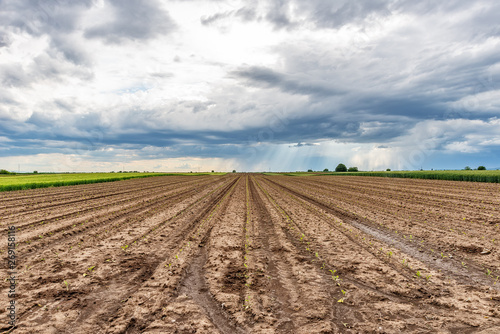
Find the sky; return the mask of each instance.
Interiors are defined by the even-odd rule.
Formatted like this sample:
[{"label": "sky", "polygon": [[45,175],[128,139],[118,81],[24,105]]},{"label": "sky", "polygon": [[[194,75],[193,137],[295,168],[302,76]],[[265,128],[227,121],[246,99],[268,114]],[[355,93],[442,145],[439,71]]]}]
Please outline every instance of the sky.
[{"label": "sky", "polygon": [[271,0],[267,1],[183,0],[0,0],[0,168],[13,171],[84,172],[131,170],[146,171],[285,171],[334,169],[339,163],[365,170],[461,169],[466,166],[500,168],[500,2],[492,0],[462,1],[359,0]]}]

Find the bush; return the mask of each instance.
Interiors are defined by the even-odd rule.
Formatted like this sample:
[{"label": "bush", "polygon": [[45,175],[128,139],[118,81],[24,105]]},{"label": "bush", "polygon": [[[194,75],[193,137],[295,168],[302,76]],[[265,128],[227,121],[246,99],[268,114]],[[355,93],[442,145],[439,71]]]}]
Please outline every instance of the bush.
[{"label": "bush", "polygon": [[486,167],[484,166],[480,166],[476,169],[479,170],[486,170]]},{"label": "bush", "polygon": [[330,169],[326,168],[322,171],[325,172],[329,172],[329,170]]},{"label": "bush", "polygon": [[466,170],[472,170],[471,167],[467,166],[463,169]]},{"label": "bush", "polygon": [[386,171],[391,171],[391,169],[389,168],[387,168]]},{"label": "bush", "polygon": [[347,172],[347,168],[344,164],[340,163],[336,168],[335,171],[338,172]]},{"label": "bush", "polygon": [[313,172],[313,170],[312,169],[308,169],[307,173],[308,172]]},{"label": "bush", "polygon": [[358,172],[358,168],[356,167],[349,167],[348,170],[348,172]]}]

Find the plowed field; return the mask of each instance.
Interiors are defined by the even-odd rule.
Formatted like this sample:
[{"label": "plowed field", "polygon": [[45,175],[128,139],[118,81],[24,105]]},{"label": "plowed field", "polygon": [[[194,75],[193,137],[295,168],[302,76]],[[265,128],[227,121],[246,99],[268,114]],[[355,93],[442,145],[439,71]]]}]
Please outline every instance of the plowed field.
[{"label": "plowed field", "polygon": [[[166,176],[98,184],[7,192],[0,195],[0,222],[5,232],[8,226],[16,226],[17,283],[16,288],[17,326],[12,333],[402,333],[500,333],[500,260],[498,247],[500,216],[500,185],[468,182],[327,176],[300,177],[251,174],[228,174],[221,176]],[[9,282],[5,282],[0,293],[1,330],[9,330],[7,315]],[[7,235],[6,231],[0,241],[0,251],[7,253]],[[10,277],[6,259],[1,265],[2,278]]]}]

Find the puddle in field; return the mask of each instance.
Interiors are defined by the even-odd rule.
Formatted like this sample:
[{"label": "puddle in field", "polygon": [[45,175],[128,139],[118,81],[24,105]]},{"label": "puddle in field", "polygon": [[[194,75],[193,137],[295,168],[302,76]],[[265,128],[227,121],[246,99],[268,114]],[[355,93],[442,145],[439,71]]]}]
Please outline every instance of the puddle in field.
[{"label": "puddle in field", "polygon": [[384,243],[398,249],[404,253],[424,263],[434,270],[440,270],[444,273],[452,276],[470,284],[476,284],[478,283],[487,285],[500,292],[500,289],[493,285],[492,281],[486,277],[484,273],[478,268],[473,268],[476,270],[471,270],[463,268],[459,260],[451,259],[444,260],[436,256],[430,254],[417,246],[418,244],[417,240],[413,241],[417,244],[414,246],[399,240],[386,232],[366,225],[358,221],[348,220],[347,222],[358,229]]}]

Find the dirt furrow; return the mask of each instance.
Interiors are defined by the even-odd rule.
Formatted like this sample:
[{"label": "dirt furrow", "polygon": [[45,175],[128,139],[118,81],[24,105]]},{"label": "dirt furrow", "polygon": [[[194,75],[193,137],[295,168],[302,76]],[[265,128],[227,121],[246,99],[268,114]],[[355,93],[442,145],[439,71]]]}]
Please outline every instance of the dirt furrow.
[{"label": "dirt furrow", "polygon": [[157,214],[159,210],[166,207],[166,205],[171,205],[190,197],[200,191],[195,188],[187,188],[187,190],[180,190],[171,192],[161,196],[155,195],[140,202],[136,202],[123,207],[114,208],[103,212],[93,213],[89,216],[83,215],[77,219],[63,220],[56,227],[52,224],[48,226],[49,230],[40,231],[36,230],[30,233],[23,232],[25,237],[19,242],[25,242],[30,244],[23,249],[24,254],[49,245],[53,247],[58,244],[63,240],[74,239],[85,233],[88,234],[80,242],[94,242],[94,236],[102,236],[103,233],[122,223],[140,219],[145,219],[150,216]]},{"label": "dirt furrow", "polygon": [[[337,184],[338,191],[332,193],[329,188],[308,180],[309,189],[317,195],[337,202],[342,206],[358,211],[369,212],[373,215],[371,220],[382,220],[384,225],[403,225],[408,232],[413,235],[424,234],[430,230],[434,233],[440,233],[442,239],[461,239],[461,243],[466,245],[474,242],[477,246],[486,245],[482,248],[491,249],[496,243],[490,239],[483,239],[486,234],[499,232],[500,226],[496,226],[500,221],[497,217],[499,205],[483,203],[487,199],[491,199],[491,193],[483,193],[474,200],[468,195],[452,202],[427,194],[423,197],[421,193],[414,194],[411,189],[403,192],[365,191],[350,187],[348,192]],[[458,203],[462,204],[474,203],[464,208],[457,208]],[[446,225],[438,222],[444,217],[447,221]],[[471,210],[475,210],[474,215],[469,214]],[[304,190],[304,182],[299,186]],[[468,226],[463,226],[466,221]]]},{"label": "dirt furrow", "polygon": [[[364,319],[372,319],[368,322],[359,322],[359,315],[353,329],[362,328],[369,331],[379,327],[410,331],[415,330],[419,327],[411,327],[399,316],[394,317],[393,312],[408,312],[425,316],[424,309],[437,316],[429,324],[443,323],[452,324],[454,321],[447,308],[452,307],[448,300],[465,300],[465,296],[473,297],[476,301],[477,308],[481,309],[482,314],[497,314],[494,310],[495,304],[488,295],[496,296],[489,288],[481,287],[474,288],[469,285],[450,285],[449,278],[437,272],[432,273],[432,280],[428,281],[419,279],[415,277],[410,280],[398,279],[386,266],[387,262],[376,256],[375,262],[364,255],[362,251],[357,254],[352,251],[360,244],[354,240],[343,241],[339,239],[340,235],[333,234],[334,243],[331,242],[332,237],[325,235],[329,228],[317,226],[318,219],[307,219],[308,215],[302,217],[297,205],[285,200],[287,196],[273,192],[276,200],[286,207],[284,214],[288,219],[292,219],[302,226],[288,225],[288,231],[302,242],[308,239],[307,246],[310,254],[315,253],[319,261],[330,270],[335,270],[339,277],[343,281],[342,286],[347,288],[348,303],[355,308]],[[467,312],[468,305],[461,304],[453,311],[462,314],[462,323],[461,330],[477,322],[481,317]],[[398,273],[404,268],[400,264],[400,268],[389,266]],[[387,300],[393,301],[391,308],[387,308]],[[324,220],[323,215],[318,215],[319,220]],[[426,270],[417,268],[413,270]],[[411,261],[416,262],[410,257]],[[300,226],[301,230],[297,232]]]},{"label": "dirt furrow", "polygon": [[[79,246],[83,243],[88,242],[94,242],[94,236],[101,235],[107,233],[125,222],[129,223],[134,220],[140,219],[144,219],[148,216],[156,214],[167,204],[171,204],[194,195],[198,190],[193,187],[185,189],[182,188],[176,191],[171,191],[165,194],[157,194],[150,198],[145,198],[143,201],[129,202],[124,206],[113,207],[110,209],[93,212],[88,215],[83,214],[70,219],[63,219],[56,223],[39,225],[35,225],[35,229],[31,231],[27,231],[19,227],[21,238],[17,241],[26,246],[19,250],[19,255],[31,252],[49,245],[53,247],[65,240],[76,239],[81,239],[77,242]],[[6,241],[2,240],[1,245]],[[80,238],[84,234],[86,235]]]},{"label": "dirt furrow", "polygon": [[299,197],[331,213],[367,234],[388,245],[397,249],[411,257],[417,259],[433,269],[444,273],[468,284],[482,284],[493,288],[500,291],[500,287],[496,287],[495,281],[485,275],[484,269],[468,261],[467,268],[463,264],[466,259],[460,258],[456,258],[444,260],[440,259],[428,250],[438,248],[437,245],[432,245],[416,238],[411,242],[388,231],[383,227],[378,226],[374,227],[372,223],[349,212],[344,211],[334,207],[328,206],[314,198],[308,195],[303,194],[291,188],[278,183],[274,181],[270,181]]},{"label": "dirt furrow", "polygon": [[[206,265],[208,256],[206,247],[202,247],[191,263],[185,273],[184,279],[181,281],[180,286],[179,295],[185,295],[192,299],[195,303],[203,309],[208,318],[221,334],[232,334],[245,333],[247,332],[228,320],[229,316],[220,303],[216,302],[213,296],[209,291],[209,287],[205,278],[205,271],[204,266]],[[201,243],[206,245],[207,241]],[[210,233],[206,235],[210,238]]]},{"label": "dirt furrow", "polygon": [[[147,201],[157,197],[161,197],[165,193],[167,193],[183,187],[196,186],[197,183],[190,182],[179,185],[175,188],[171,187],[166,188],[162,185],[156,187],[156,192],[149,189],[136,189],[132,192],[117,198],[110,198],[108,197],[104,200],[90,201],[79,206],[70,205],[65,207],[56,208],[56,211],[51,207],[35,212],[21,213],[13,217],[2,217],[3,224],[15,225],[19,228],[30,226],[42,225],[61,220],[73,216],[79,216],[85,214],[89,215],[99,210],[112,209],[113,207],[128,206],[132,202],[137,205],[136,198],[141,198],[142,201]],[[213,182],[214,180],[207,180]]]},{"label": "dirt furrow", "polygon": [[[119,201],[123,198],[131,198],[127,195],[141,196],[141,193],[147,194],[148,193],[155,189],[163,189],[166,187],[171,187],[181,183],[187,184],[192,183],[197,183],[200,181],[196,180],[197,181],[185,182],[173,182],[167,183],[163,182],[154,184],[150,186],[143,186],[139,188],[134,188],[122,191],[117,191],[113,189],[87,195],[80,194],[63,199],[59,198],[48,198],[44,195],[44,201],[38,203],[38,206],[33,203],[22,203],[20,206],[19,203],[6,208],[0,208],[0,216],[10,221],[18,217],[25,216],[33,212],[37,211],[37,215],[48,209],[61,211],[61,207],[68,206],[74,207],[75,204],[85,202],[84,204],[91,207],[98,203],[102,202],[103,199],[108,199],[114,202]],[[47,204],[47,201],[54,201]],[[12,208],[11,211],[7,209]]]},{"label": "dirt furrow", "polygon": [[[34,297],[47,307],[52,309],[51,316],[56,317],[66,309],[71,309],[77,305],[81,305],[70,313],[64,326],[74,322],[83,324],[89,316],[101,325],[108,322],[110,317],[121,307],[121,302],[125,301],[131,290],[137,290],[143,282],[149,278],[162,259],[160,254],[155,253],[155,249],[162,249],[166,234],[170,234],[175,231],[177,237],[169,242],[170,247],[177,247],[180,236],[189,233],[192,224],[181,224],[180,228],[176,225],[179,219],[189,219],[200,212],[187,212],[187,208],[203,201],[203,206],[208,207],[222,195],[234,182],[232,182],[212,195],[210,200],[205,196],[193,202],[188,206],[180,204],[176,210],[180,210],[177,214],[169,213],[171,218],[164,222],[157,222],[163,216],[153,217],[149,221],[145,220],[143,226],[137,225],[136,229],[145,231],[138,235],[151,235],[153,225],[162,225],[162,228],[154,228],[154,232],[158,234],[154,243],[158,247],[152,247],[152,241],[142,238],[133,237],[127,242],[122,237],[109,239],[87,248],[82,260],[94,264],[95,268],[89,269],[81,266],[79,261],[66,260],[71,254],[62,259],[58,256],[45,260],[53,263],[54,269],[58,274],[53,276],[38,283],[38,294]],[[42,315],[38,312],[29,313],[29,319],[33,321],[30,326],[36,324]],[[69,281],[72,288],[67,291],[56,287],[62,285],[62,281]],[[133,239],[139,239],[141,247],[134,246]],[[124,250],[119,247],[125,243],[131,247]],[[82,257],[76,249],[68,253],[75,253]],[[88,274],[88,278],[74,274]],[[31,268],[31,272],[37,272],[37,268]],[[24,280],[20,280],[20,288],[22,288]],[[63,271],[59,272],[62,267],[67,268]],[[86,283],[90,277],[91,284]]]},{"label": "dirt furrow", "polygon": [[[212,199],[203,204],[202,211],[190,212],[180,219],[182,228],[175,230],[168,243],[162,245],[161,253],[157,257],[158,261],[155,266],[154,279],[138,286],[130,296],[125,304],[121,307],[117,317],[113,321],[113,328],[112,333],[137,333],[145,331],[146,329],[157,330],[168,327],[173,319],[168,318],[164,312],[166,312],[165,306],[176,301],[179,296],[180,283],[185,275],[185,271],[196,256],[200,255],[198,249],[206,246],[207,239],[216,219],[225,212],[234,189],[239,179],[233,181]],[[205,308],[210,305],[194,305],[190,303],[191,307],[198,309],[197,316],[206,319]],[[223,328],[234,326],[227,318],[224,324],[211,323],[212,327],[219,325]],[[212,314],[223,314],[218,304],[216,309],[211,309]],[[217,318],[216,321],[221,322],[223,318]],[[197,278],[198,283],[204,278]],[[182,325],[178,322],[176,326]],[[155,243],[155,239],[150,242]]]},{"label": "dirt furrow", "polygon": [[294,324],[292,320],[295,312],[291,307],[292,300],[298,298],[298,296],[292,296],[291,293],[285,286],[284,280],[290,282],[290,277],[284,272],[280,272],[279,263],[281,259],[279,259],[280,244],[278,242],[271,217],[262,199],[257,192],[256,187],[252,179],[249,186],[250,192],[250,201],[252,204],[253,217],[256,223],[256,227],[259,231],[260,238],[259,239],[260,248],[256,250],[256,256],[264,260],[264,265],[265,275],[260,275],[260,281],[257,286],[266,285],[263,281],[267,281],[268,285],[264,291],[269,293],[259,293],[260,296],[264,295],[268,298],[275,301],[269,308],[273,311],[264,315],[270,323],[275,325],[276,330],[282,332],[293,332],[295,328]]},{"label": "dirt furrow", "polygon": [[[321,269],[315,262],[319,258],[304,256],[303,252],[308,248],[304,245],[298,246],[289,236],[286,230],[286,215],[270,196],[260,186],[257,180],[254,189],[263,200],[265,208],[263,219],[267,216],[273,217],[271,228],[266,231],[269,237],[272,255],[283,286],[288,292],[290,305],[289,310],[294,312],[290,316],[292,328],[284,328],[277,332],[288,333],[317,333],[342,332],[345,328],[341,319],[343,313],[332,296],[339,296],[341,292],[339,286],[326,274],[326,270]],[[278,242],[275,247],[272,246],[274,242]]]},{"label": "dirt furrow", "polygon": [[[41,188],[3,192],[0,203],[6,203],[15,201],[19,206],[25,199],[29,202],[40,203],[55,200],[62,200],[77,196],[92,196],[92,194],[119,192],[131,188],[140,188],[158,184],[164,182],[184,182],[193,180],[193,176],[178,176],[174,177],[156,176],[154,177],[130,179],[113,182],[109,182],[88,184],[82,184],[69,186]],[[196,176],[196,180],[222,177],[226,176],[210,176]]]}]

